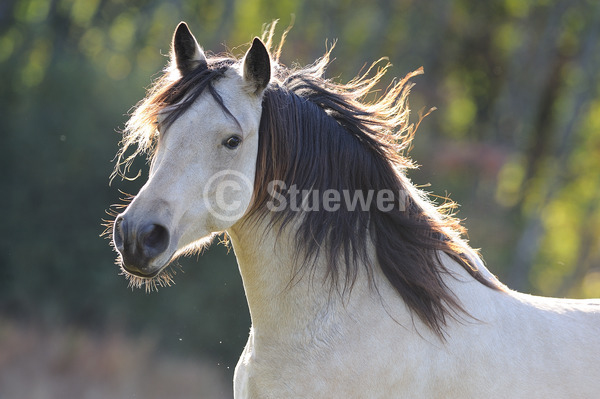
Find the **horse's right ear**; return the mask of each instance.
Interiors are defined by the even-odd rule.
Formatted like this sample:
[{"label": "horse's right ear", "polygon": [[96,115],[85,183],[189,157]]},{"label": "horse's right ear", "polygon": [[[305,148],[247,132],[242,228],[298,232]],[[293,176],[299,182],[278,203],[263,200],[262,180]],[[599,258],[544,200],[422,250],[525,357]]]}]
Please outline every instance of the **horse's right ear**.
[{"label": "horse's right ear", "polygon": [[244,80],[250,85],[254,93],[258,95],[262,93],[269,83],[271,76],[271,63],[268,51],[263,43],[259,38],[255,38],[250,49],[247,52],[243,60],[242,66],[243,76]]},{"label": "horse's right ear", "polygon": [[206,58],[202,49],[193,35],[185,22],[180,22],[175,31],[173,36],[171,54],[171,58],[174,63],[183,76],[201,64],[207,65]]}]

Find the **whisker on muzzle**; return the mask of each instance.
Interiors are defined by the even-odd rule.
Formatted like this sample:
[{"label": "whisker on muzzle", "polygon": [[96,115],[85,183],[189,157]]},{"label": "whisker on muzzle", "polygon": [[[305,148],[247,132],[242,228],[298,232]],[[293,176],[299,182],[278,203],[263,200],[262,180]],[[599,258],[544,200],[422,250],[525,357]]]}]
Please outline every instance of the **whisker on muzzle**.
[{"label": "whisker on muzzle", "polygon": [[169,287],[175,284],[174,277],[178,272],[173,267],[178,267],[183,272],[182,266],[176,263],[168,265],[156,275],[152,277],[141,277],[130,273],[125,270],[120,259],[116,263],[120,266],[121,270],[120,275],[123,275],[128,281],[128,287],[132,289],[144,289],[146,293],[150,293],[154,291],[158,291],[159,288],[165,287]]}]

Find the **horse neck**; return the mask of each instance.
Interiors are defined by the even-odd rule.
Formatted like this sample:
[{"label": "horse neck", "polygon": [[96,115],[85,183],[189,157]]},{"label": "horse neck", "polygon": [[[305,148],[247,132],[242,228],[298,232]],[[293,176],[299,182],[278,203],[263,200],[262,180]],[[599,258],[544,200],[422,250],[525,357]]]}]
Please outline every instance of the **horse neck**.
[{"label": "horse neck", "polygon": [[[382,316],[373,308],[378,307],[382,312],[387,312],[381,304],[389,293],[398,301],[398,296],[385,288],[387,283],[378,267],[373,267],[374,278],[377,283],[377,290],[373,289],[363,265],[359,266],[360,271],[350,293],[341,294],[339,290],[331,289],[331,283],[326,274],[327,269],[326,256],[323,252],[308,266],[295,276],[296,256],[294,250],[294,227],[287,228],[280,232],[273,228],[267,229],[260,223],[248,229],[238,223],[228,231],[238,262],[252,319],[253,333],[274,340],[295,337],[301,340],[306,338],[317,339],[321,336],[332,338],[332,334],[343,334],[345,329],[350,329],[358,323],[369,323],[364,317],[376,318]],[[374,249],[372,245],[367,249],[373,252],[370,259],[375,259]],[[411,316],[407,314],[399,316],[407,319]]]}]

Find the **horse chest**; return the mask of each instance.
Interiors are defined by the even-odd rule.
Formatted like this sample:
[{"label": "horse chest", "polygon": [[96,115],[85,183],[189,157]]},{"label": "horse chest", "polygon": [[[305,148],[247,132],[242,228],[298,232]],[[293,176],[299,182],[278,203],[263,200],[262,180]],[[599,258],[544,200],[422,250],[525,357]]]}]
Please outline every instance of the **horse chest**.
[{"label": "horse chest", "polygon": [[410,376],[414,374],[406,370],[408,363],[401,361],[402,356],[396,353],[393,357],[389,351],[382,351],[375,348],[362,346],[356,341],[342,344],[334,350],[299,350],[298,347],[274,345],[269,348],[256,347],[251,336],[249,341],[237,364],[234,381],[235,398],[282,398],[286,397],[305,398],[401,398],[403,394],[414,393],[420,387],[412,387],[406,390],[407,377],[415,382]]}]

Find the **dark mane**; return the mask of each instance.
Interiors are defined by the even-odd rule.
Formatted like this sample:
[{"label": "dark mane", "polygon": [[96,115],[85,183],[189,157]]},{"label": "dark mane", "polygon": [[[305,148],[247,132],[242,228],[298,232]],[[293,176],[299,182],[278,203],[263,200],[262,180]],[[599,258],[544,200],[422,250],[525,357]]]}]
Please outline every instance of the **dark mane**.
[{"label": "dark mane", "polygon": [[[334,83],[322,78],[328,59],[328,53],[315,67],[294,72],[283,68],[265,93],[259,135],[259,147],[255,185],[255,201],[250,211],[269,218],[271,225],[282,228],[301,215],[287,207],[278,212],[270,212],[266,205],[273,193],[266,190],[270,181],[282,181],[287,189],[294,186],[299,190],[324,191],[376,193],[383,190],[396,194],[393,209],[381,211],[374,200],[368,209],[349,209],[343,200],[338,211],[324,211],[323,196],[304,199],[307,208],[319,209],[301,213],[302,221],[296,235],[297,252],[309,261],[325,250],[332,284],[345,290],[352,287],[362,263],[369,268],[376,263],[407,304],[428,326],[441,335],[449,311],[463,311],[459,302],[445,284],[443,276],[448,274],[440,259],[440,252],[444,252],[461,265],[477,280],[493,289],[499,287],[479,273],[475,260],[476,256],[459,237],[465,231],[457,219],[430,204],[404,176],[404,170],[412,166],[410,160],[400,154],[409,146],[416,127],[409,124],[406,98],[412,85],[406,82],[418,71],[391,85],[383,96],[371,104],[365,104],[361,101],[383,77],[386,66],[369,78],[367,73],[345,85]],[[369,259],[367,250],[370,240],[375,245],[376,259]],[[280,194],[289,199],[294,194],[284,190]],[[298,197],[296,203],[301,203],[303,199]]]},{"label": "dark mane", "polygon": [[[313,66],[302,69],[289,69],[278,63],[278,51],[271,82],[265,91],[259,131],[259,146],[254,191],[255,200],[249,212],[249,220],[265,219],[280,231],[301,217],[296,237],[296,250],[301,257],[300,267],[307,266],[324,250],[328,261],[327,275],[333,287],[342,291],[350,290],[359,272],[360,265],[365,265],[367,274],[372,277],[372,269],[376,263],[407,305],[424,323],[441,336],[448,317],[464,311],[460,303],[443,280],[449,273],[439,258],[444,252],[481,283],[497,290],[501,286],[478,271],[479,256],[460,238],[465,228],[442,207],[436,207],[405,177],[405,169],[412,167],[411,161],[402,154],[410,144],[416,127],[408,122],[409,111],[406,99],[412,85],[407,82],[417,71],[390,85],[383,95],[369,104],[364,101],[386,73],[387,66],[373,67],[347,84],[339,84],[323,78],[329,59],[329,52]],[[126,166],[139,152],[148,152],[152,157],[154,123],[159,112],[168,107],[170,112],[166,122],[171,122],[184,112],[204,90],[208,90],[228,114],[219,94],[212,88],[212,82],[238,61],[232,58],[218,58],[182,77],[173,78],[171,73],[165,74],[140,104],[127,125],[118,162]],[[341,200],[339,209],[333,212],[324,210],[323,198],[308,197],[303,204],[313,211],[299,212],[288,207],[278,211],[270,210],[267,204],[273,197],[269,182],[282,181],[276,193],[292,201],[291,186],[301,190],[375,193],[385,189],[394,194],[392,210],[381,211],[374,200],[367,209],[351,209]],[[125,156],[125,152],[134,143],[138,147],[132,155]],[[372,242],[376,259],[370,259],[368,249]],[[302,204],[302,197],[298,196],[295,203]]]}]

